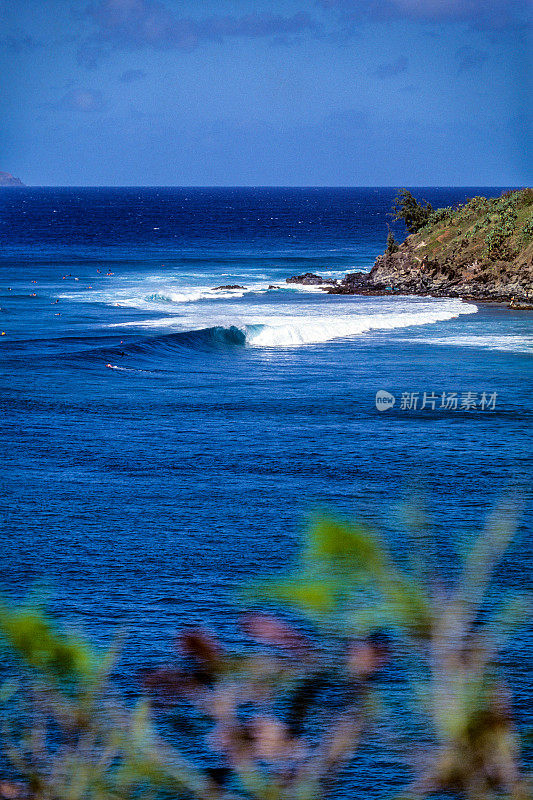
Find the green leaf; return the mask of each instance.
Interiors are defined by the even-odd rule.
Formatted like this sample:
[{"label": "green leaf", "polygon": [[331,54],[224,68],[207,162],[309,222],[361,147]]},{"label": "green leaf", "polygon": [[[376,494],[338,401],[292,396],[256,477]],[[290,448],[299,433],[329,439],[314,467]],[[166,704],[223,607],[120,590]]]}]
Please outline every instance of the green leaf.
[{"label": "green leaf", "polygon": [[28,665],[56,678],[90,678],[94,673],[95,660],[91,650],[79,639],[55,631],[52,625],[40,611],[30,608],[23,608],[13,611],[0,604],[0,633],[6,644],[20,656]]},{"label": "green leaf", "polygon": [[297,607],[301,610],[315,612],[326,612],[333,611],[337,603],[336,591],[333,585],[323,580],[307,580],[303,578],[296,577],[280,580],[268,580],[253,584],[244,590],[242,594],[245,599],[261,602],[266,600],[285,603]]},{"label": "green leaf", "polygon": [[482,628],[484,639],[491,644],[490,651],[495,653],[503,648],[506,643],[520,627],[526,624],[531,618],[533,607],[533,594],[517,594],[505,599],[483,624]]},{"label": "green leaf", "polygon": [[396,620],[399,625],[415,636],[424,638],[430,635],[433,624],[433,613],[430,602],[421,587],[415,581],[399,578],[382,587],[383,594],[388,602],[391,614]]},{"label": "green leaf", "polygon": [[395,628],[417,639],[429,637],[433,624],[433,614],[429,601],[416,586],[396,580],[382,584],[379,599],[374,599],[366,603],[361,602],[361,606],[347,611],[346,618],[346,623],[352,631],[358,635],[363,635],[377,628]]},{"label": "green leaf", "polygon": [[387,551],[374,533],[364,525],[351,525],[332,517],[321,516],[317,518],[308,530],[309,540],[304,555],[305,561],[313,567],[321,563],[326,567],[334,572],[345,572],[355,574],[366,573],[374,576],[383,574],[390,569],[391,561]]}]

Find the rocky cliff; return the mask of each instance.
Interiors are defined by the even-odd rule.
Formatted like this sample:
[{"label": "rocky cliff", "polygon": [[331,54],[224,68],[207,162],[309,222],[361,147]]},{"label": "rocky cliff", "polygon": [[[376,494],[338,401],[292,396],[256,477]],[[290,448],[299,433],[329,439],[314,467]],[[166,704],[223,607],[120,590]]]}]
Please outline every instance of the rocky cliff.
[{"label": "rocky cliff", "polygon": [[0,171],[0,187],[20,187],[24,185],[20,180],[9,173],[3,172]]},{"label": "rocky cliff", "polygon": [[516,307],[533,307],[533,189],[523,189],[492,199],[477,197],[455,208],[438,209],[433,212],[427,224],[416,233],[411,235],[400,245],[393,245],[383,255],[378,257],[370,273],[351,273],[331,286],[323,285],[324,291],[339,294],[409,294],[457,297],[489,302],[506,302]]},{"label": "rocky cliff", "polygon": [[378,258],[370,274],[373,282],[404,291],[452,296],[464,296],[489,300],[513,300],[523,302],[533,302],[533,189],[524,189],[492,199],[477,197],[456,209],[438,209],[429,223],[416,234],[409,236],[396,252],[387,252]]}]

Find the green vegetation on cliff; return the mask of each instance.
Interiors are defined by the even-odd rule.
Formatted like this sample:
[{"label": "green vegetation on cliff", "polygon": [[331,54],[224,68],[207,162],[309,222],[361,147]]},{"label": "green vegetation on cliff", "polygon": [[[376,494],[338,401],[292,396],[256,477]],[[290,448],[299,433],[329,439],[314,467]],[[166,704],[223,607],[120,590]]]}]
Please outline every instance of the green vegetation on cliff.
[{"label": "green vegetation on cliff", "polygon": [[400,190],[393,207],[395,213],[394,220],[403,220],[409,233],[415,233],[427,223],[434,212],[432,205],[426,201],[422,204],[405,188]]},{"label": "green vegetation on cliff", "polygon": [[378,258],[370,275],[374,286],[384,285],[399,292],[432,293],[449,296],[469,296],[484,300],[510,301],[530,304],[533,299],[533,188],[506,192],[499,198],[474,197],[460,206],[433,210],[429,204],[421,204],[406,190],[401,191],[394,206],[395,218],[404,220],[410,234],[397,251],[391,248],[388,239],[386,253]]},{"label": "green vegetation on cliff", "polygon": [[455,208],[441,208],[434,211],[429,215],[426,224],[416,230],[420,237],[419,246],[420,253],[431,257],[451,255],[463,261],[481,261],[487,263],[516,261],[531,265],[533,257],[533,189],[529,188],[505,193],[501,197],[490,199],[478,196]]}]

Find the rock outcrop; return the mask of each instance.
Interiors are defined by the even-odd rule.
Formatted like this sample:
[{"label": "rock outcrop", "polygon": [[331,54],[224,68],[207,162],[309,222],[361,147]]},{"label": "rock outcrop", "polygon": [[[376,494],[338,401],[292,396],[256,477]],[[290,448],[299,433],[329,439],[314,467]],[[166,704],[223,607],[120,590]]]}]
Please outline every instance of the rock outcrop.
[{"label": "rock outcrop", "polygon": [[24,185],[21,180],[8,173],[0,171],[0,187],[23,187]]},{"label": "rock outcrop", "polygon": [[[328,293],[377,295],[408,294],[444,297],[458,297],[483,302],[507,302],[514,308],[533,308],[533,188],[506,193],[499,198],[491,199],[477,197],[454,209],[438,209],[424,228],[408,237],[403,243],[378,257],[370,273],[354,272],[329,285],[317,275],[310,277]],[[287,282],[311,283],[305,276],[295,276]]]},{"label": "rock outcrop", "polygon": [[286,283],[295,283],[305,285],[311,285],[334,284],[337,282],[333,279],[327,279],[312,273],[308,272],[301,275],[293,276],[286,279]]}]

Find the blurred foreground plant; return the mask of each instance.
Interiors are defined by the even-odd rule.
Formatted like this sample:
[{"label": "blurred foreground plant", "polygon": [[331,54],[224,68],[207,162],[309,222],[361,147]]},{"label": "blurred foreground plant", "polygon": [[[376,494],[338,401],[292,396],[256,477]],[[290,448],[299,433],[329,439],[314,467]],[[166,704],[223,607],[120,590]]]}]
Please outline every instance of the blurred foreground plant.
[{"label": "blurred foreground plant", "polygon": [[[31,796],[49,799],[157,797],[283,800],[316,800],[330,796],[338,775],[384,711],[379,699],[379,683],[386,685],[388,663],[411,654],[418,664],[411,684],[404,684],[405,704],[417,705],[429,724],[429,745],[410,742],[406,756],[416,777],[400,796],[416,800],[442,792],[475,800],[504,797],[520,800],[532,797],[531,786],[520,772],[518,738],[513,725],[509,693],[498,671],[498,653],[531,610],[528,596],[506,598],[498,607],[486,598],[494,571],[516,527],[512,508],[501,508],[466,554],[454,584],[450,586],[432,565],[422,519],[413,519],[409,565],[399,563],[375,532],[362,525],[350,525],[325,516],[310,526],[296,572],[286,577],[261,581],[241,592],[247,604],[275,603],[283,612],[247,611],[241,623],[247,640],[233,653],[204,630],[186,630],[179,638],[179,661],[174,665],[143,670],[142,680],[151,698],[131,708],[121,701],[107,676],[113,659],[100,657],[78,639],[57,633],[44,616],[32,608],[15,611],[0,606],[0,634],[19,659],[18,684],[5,684],[4,747]],[[160,732],[167,716],[179,711],[184,723],[183,746],[187,759],[164,741]],[[199,723],[204,739],[195,744],[191,731]],[[289,622],[287,612],[303,616],[302,623]],[[161,714],[162,726],[152,722]]]}]

